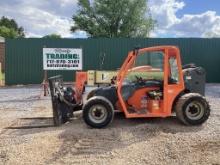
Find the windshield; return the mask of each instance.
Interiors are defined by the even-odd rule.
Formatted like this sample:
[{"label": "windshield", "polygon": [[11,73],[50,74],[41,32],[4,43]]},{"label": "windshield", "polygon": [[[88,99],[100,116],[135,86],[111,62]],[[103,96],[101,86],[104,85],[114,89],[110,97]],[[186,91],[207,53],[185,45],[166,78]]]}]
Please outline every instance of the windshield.
[{"label": "windshield", "polygon": [[139,79],[146,80],[163,80],[163,68],[164,56],[164,52],[160,51],[151,51],[153,52],[149,52],[139,53],[136,58],[132,66],[128,71],[126,76],[124,80],[124,82],[135,82]]}]

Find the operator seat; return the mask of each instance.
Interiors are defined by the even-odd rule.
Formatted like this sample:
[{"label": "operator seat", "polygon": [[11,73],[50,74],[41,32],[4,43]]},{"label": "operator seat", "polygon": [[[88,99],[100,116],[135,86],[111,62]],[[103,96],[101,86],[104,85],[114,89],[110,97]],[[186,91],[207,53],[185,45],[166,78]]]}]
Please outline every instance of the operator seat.
[{"label": "operator seat", "polygon": [[163,88],[163,84],[162,80],[161,82],[157,81],[149,80],[148,81],[139,83],[137,82],[138,83],[133,83],[125,84],[122,86],[122,90],[121,91],[123,99],[126,101],[133,95],[135,91],[142,88],[153,87],[159,87],[161,89]]}]

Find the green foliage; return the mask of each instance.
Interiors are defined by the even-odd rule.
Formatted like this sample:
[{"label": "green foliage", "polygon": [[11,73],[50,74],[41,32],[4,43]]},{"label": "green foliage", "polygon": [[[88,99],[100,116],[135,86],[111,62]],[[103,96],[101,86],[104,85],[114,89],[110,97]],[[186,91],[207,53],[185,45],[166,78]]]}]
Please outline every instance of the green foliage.
[{"label": "green foliage", "polygon": [[78,2],[79,8],[78,12],[73,16],[73,20],[76,24],[71,29],[72,32],[75,32],[77,30],[83,30],[87,32],[91,37],[148,37],[151,30],[153,30],[155,23],[156,22],[152,19],[147,6],[147,0],[94,0],[93,3],[90,3],[90,0],[79,0]]},{"label": "green foliage", "polygon": [[14,38],[23,37],[25,36],[23,27],[19,27],[17,23],[16,23],[14,19],[9,19],[3,16],[2,18],[1,16],[0,23],[0,36],[1,36],[5,38]]},{"label": "green foliage", "polygon": [[16,38],[17,34],[18,35],[16,31],[14,29],[10,29],[10,28],[4,26],[0,26],[0,36],[3,36],[5,38]]},{"label": "green foliage", "polygon": [[42,38],[62,38],[61,35],[57,34],[53,34],[55,33],[47,35],[46,35]]}]

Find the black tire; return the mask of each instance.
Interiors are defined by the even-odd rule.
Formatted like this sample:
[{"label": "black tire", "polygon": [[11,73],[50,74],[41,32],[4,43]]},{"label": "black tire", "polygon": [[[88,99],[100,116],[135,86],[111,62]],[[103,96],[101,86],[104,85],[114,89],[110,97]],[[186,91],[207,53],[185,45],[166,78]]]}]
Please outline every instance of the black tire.
[{"label": "black tire", "polygon": [[[86,124],[94,128],[101,128],[105,127],[111,123],[113,119],[114,115],[114,111],[113,106],[109,100],[104,97],[100,96],[95,96],[91,98],[90,98],[83,107],[83,118]],[[97,114],[92,114],[98,112],[94,112],[94,110],[99,112],[97,113],[100,113],[96,116],[92,116]],[[104,115],[102,118],[98,115],[101,115],[99,114]],[[100,117],[100,119],[96,119],[94,118],[99,118]],[[103,112],[100,112],[98,111],[102,111]]]},{"label": "black tire", "polygon": [[210,108],[209,104],[205,98],[201,95],[196,93],[189,93],[181,96],[178,100],[175,107],[176,115],[179,120],[186,125],[200,125],[202,124],[209,118],[210,114]]}]

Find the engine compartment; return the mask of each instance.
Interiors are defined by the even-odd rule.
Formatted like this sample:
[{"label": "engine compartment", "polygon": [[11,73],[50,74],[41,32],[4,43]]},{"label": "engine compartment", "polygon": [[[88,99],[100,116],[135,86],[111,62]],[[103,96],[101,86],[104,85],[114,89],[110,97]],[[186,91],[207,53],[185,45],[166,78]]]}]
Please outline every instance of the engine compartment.
[{"label": "engine compartment", "polygon": [[195,66],[196,65],[188,65],[188,67],[184,67],[183,69],[184,81],[185,85],[185,89],[189,92],[198,93],[204,96],[205,94],[205,89],[206,77],[206,73],[204,68]]},{"label": "engine compartment", "polygon": [[[141,100],[143,96],[144,97],[145,97],[149,100],[156,100],[160,99],[160,101],[163,97],[162,89],[163,87],[163,82],[158,80],[149,80],[147,81],[141,81],[134,83],[129,83],[123,84],[121,91],[122,97],[127,104],[130,105],[134,105],[135,99],[137,99]],[[91,91],[87,98],[88,99],[92,97],[93,96],[102,96],[106,98],[111,102],[115,109],[117,109],[116,105],[118,101],[118,98],[116,86],[109,86],[105,87],[101,87]],[[135,107],[139,109],[140,109],[141,105],[141,101],[138,107]]]}]

